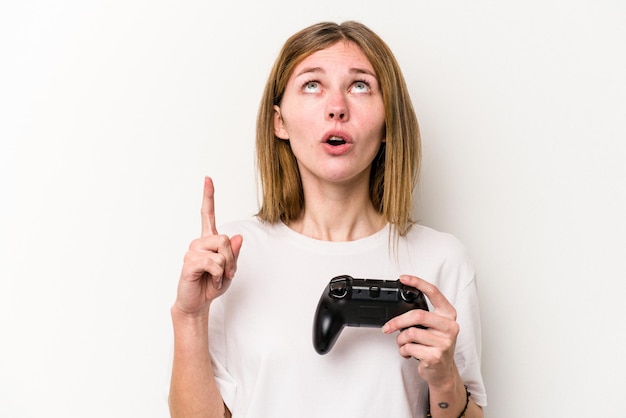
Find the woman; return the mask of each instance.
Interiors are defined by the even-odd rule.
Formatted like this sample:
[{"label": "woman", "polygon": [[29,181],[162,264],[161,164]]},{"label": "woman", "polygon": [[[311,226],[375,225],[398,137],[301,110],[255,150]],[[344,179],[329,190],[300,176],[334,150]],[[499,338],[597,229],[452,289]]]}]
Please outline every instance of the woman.
[{"label": "woman", "polygon": [[[455,238],[411,222],[412,192],[417,178],[420,148],[417,122],[403,77],[391,51],[377,35],[358,22],[340,24],[322,23],[304,29],[287,40],[271,72],[260,107],[257,125],[257,152],[263,196],[261,209],[255,218],[224,226],[218,235],[214,214],[214,188],[210,178],[205,179],[202,213],[202,236],[191,243],[182,269],[176,302],[172,308],[175,344],[169,406],[173,416],[234,417],[424,417],[481,417],[486,397],[480,373],[480,330],[474,272],[461,245]],[[315,352],[311,342],[313,316],[321,294],[331,278],[341,274],[364,278],[397,279],[424,292],[430,303],[429,311],[413,310],[392,319],[380,329],[346,327],[332,351],[322,357]]]}]

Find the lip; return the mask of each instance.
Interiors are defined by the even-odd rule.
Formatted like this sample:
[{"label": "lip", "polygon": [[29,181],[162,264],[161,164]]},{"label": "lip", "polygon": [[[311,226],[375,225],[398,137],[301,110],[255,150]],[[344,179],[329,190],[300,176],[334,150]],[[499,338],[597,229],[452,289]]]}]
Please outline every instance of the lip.
[{"label": "lip", "polygon": [[[332,155],[341,155],[347,153],[353,145],[353,141],[349,135],[342,131],[328,131],[323,137],[321,143],[326,152]],[[329,140],[334,137],[340,138],[346,141],[342,144],[336,145],[329,144]]]}]

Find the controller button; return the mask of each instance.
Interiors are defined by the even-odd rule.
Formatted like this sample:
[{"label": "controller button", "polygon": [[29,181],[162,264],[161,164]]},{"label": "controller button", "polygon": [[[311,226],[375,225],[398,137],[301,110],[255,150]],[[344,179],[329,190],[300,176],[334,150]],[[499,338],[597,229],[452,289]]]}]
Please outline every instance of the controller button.
[{"label": "controller button", "polygon": [[407,302],[413,302],[418,298],[418,294],[407,287],[407,286],[403,285],[401,291],[401,298]]},{"label": "controller button", "polygon": [[369,290],[370,297],[373,298],[378,298],[380,295],[380,291],[381,291],[380,287],[376,286],[371,286]]},{"label": "controller button", "polygon": [[343,278],[336,278],[338,279],[333,279],[329,285],[329,292],[332,297],[337,298],[342,298],[347,295],[348,287],[347,279]]}]

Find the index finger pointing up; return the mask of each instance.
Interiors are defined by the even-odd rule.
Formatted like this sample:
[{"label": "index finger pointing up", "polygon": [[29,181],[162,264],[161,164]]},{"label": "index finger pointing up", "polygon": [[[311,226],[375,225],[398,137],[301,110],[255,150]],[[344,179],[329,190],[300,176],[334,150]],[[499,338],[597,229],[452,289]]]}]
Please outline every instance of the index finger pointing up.
[{"label": "index finger pointing up", "polygon": [[204,187],[201,211],[201,219],[202,227],[201,236],[203,237],[211,235],[215,235],[218,233],[216,227],[215,222],[214,199],[214,187],[212,179],[207,176],[204,181]]}]

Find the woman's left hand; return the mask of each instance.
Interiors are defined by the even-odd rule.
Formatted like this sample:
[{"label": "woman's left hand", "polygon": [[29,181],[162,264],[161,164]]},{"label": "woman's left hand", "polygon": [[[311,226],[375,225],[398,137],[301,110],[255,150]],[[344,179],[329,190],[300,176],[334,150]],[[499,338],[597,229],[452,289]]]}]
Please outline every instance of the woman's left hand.
[{"label": "woman's left hand", "polygon": [[[435,308],[431,312],[418,309],[412,310],[389,320],[383,327],[383,332],[389,334],[401,330],[397,338],[400,354],[404,357],[418,359],[418,374],[431,386],[443,385],[456,378],[458,374],[454,360],[454,355],[457,336],[459,332],[459,326],[456,321],[456,310],[437,287],[419,278],[403,274],[400,278],[401,283],[421,290]],[[425,327],[428,329],[416,328],[417,324]]]}]

